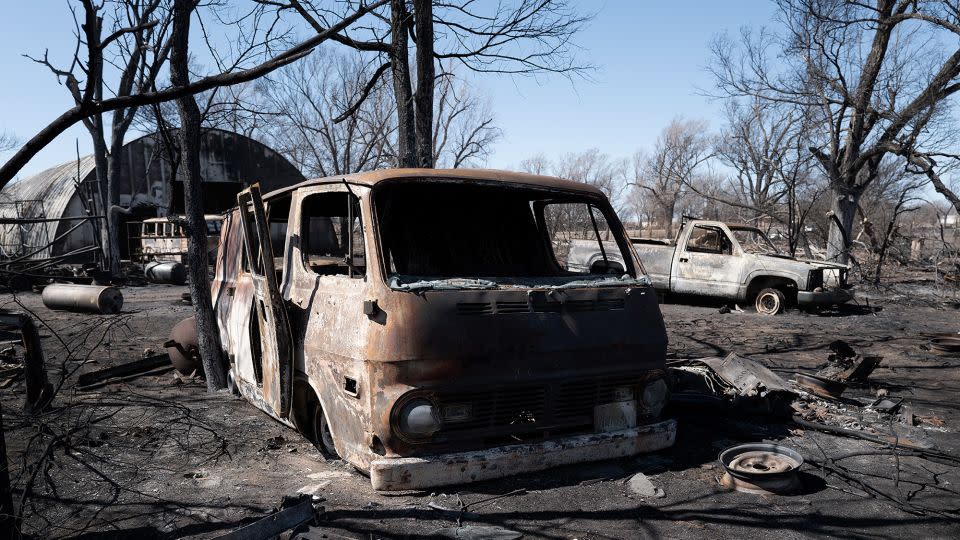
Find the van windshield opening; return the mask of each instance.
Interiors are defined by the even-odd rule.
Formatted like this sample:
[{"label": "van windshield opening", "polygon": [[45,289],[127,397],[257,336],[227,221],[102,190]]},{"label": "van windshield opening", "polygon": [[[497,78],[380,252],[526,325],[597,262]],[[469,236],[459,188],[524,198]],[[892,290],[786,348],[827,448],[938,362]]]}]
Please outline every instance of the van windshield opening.
[{"label": "van windshield opening", "polygon": [[[374,200],[381,250],[391,286],[405,288],[417,283],[416,288],[483,288],[507,285],[528,286],[560,286],[590,282],[597,287],[611,281],[632,280],[635,276],[630,257],[625,257],[619,245],[626,245],[608,224],[607,216],[612,213],[605,201],[590,196],[498,185],[470,185],[436,181],[423,183],[401,182],[382,185],[375,191]],[[585,247],[600,254],[590,265],[569,264],[569,254]]]}]

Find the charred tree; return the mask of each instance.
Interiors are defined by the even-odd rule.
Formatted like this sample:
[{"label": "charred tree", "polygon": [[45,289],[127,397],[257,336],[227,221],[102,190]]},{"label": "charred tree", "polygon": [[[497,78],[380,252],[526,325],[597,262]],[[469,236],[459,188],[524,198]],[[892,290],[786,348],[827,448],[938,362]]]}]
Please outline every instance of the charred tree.
[{"label": "charred tree", "polygon": [[[117,97],[129,96],[152,84],[166,60],[167,47],[165,43],[170,14],[161,7],[165,0],[125,0],[114,4],[107,27],[103,15],[104,5],[96,5],[90,0],[82,0],[83,22],[76,21],[76,45],[73,60],[67,69],[55,68],[46,54],[41,58],[30,58],[36,62],[47,67],[59,80],[63,80],[77,105],[102,102],[105,87],[111,87],[105,79],[104,64],[111,64],[119,69],[119,79],[111,89]],[[107,143],[107,127],[103,112],[97,112],[81,120],[91,136],[94,153],[99,213],[107,215],[100,228],[101,244],[106,268],[114,275],[120,274],[119,224],[117,219],[120,201],[120,167],[121,151],[126,133],[137,110],[137,105],[114,109],[109,131],[110,139]],[[87,57],[81,60],[80,51],[84,47]],[[105,37],[104,29],[110,31]]]},{"label": "charred tree", "polygon": [[[386,72],[390,72],[397,115],[397,164],[402,167],[435,167],[434,87],[437,79],[436,66],[438,62],[455,62],[477,73],[510,74],[558,73],[570,75],[590,69],[589,65],[578,63],[574,58],[571,39],[592,17],[580,15],[566,0],[520,0],[483,5],[472,2],[443,3],[426,0],[390,0],[389,5],[376,13],[382,24],[366,28],[366,38],[359,38],[341,33],[331,36],[331,40],[362,53],[374,55],[381,67],[373,72],[365,90],[337,121],[342,121],[370,95],[369,91]],[[326,32],[327,28],[321,23],[329,12],[328,6],[318,7],[307,1],[276,2],[272,0],[255,0],[261,4],[275,7],[279,11],[294,11],[317,32]],[[410,41],[415,45],[414,72],[411,68]]]},{"label": "charred tree", "polygon": [[251,67],[242,69],[234,64],[215,74],[203,77],[185,86],[175,85],[159,90],[145,88],[141,91],[128,96],[118,96],[97,100],[85,94],[81,102],[61,114],[23,143],[10,159],[0,165],[0,189],[4,186],[40,151],[66,130],[77,123],[96,115],[133,106],[142,106],[172,101],[184,96],[197,94],[216,88],[239,84],[257,79],[306,56],[317,46],[347,28],[372,11],[385,5],[390,0],[378,0],[368,4],[364,4],[329,28]]},{"label": "charred tree", "polygon": [[434,137],[433,130],[435,74],[433,14],[432,0],[414,0],[417,74],[417,85],[414,98],[415,104],[415,131],[417,166],[425,168],[433,168],[435,164],[433,144]]},{"label": "charred tree", "polygon": [[[193,94],[179,97],[176,102],[180,118],[179,136],[184,176],[184,199],[187,225],[189,286],[195,308],[199,349],[209,392],[226,388],[226,373],[219,331],[213,308],[208,269],[207,234],[203,208],[203,186],[200,168],[200,131],[201,113]],[[194,0],[175,0],[174,9],[170,59],[170,78],[173,86],[184,87],[189,86],[189,43],[190,21],[195,5]]]},{"label": "charred tree", "polygon": [[863,2],[842,2],[818,0],[778,0],[778,18],[784,25],[782,34],[744,32],[739,45],[721,36],[714,45],[715,61],[710,64],[722,94],[804,107],[816,122],[811,128],[816,136],[808,148],[828,180],[832,194],[827,258],[847,263],[857,207],[866,190],[875,182],[885,157],[896,154],[932,152],[951,137],[938,134],[950,129],[948,103],[960,89],[960,49],[955,45],[960,32],[960,12],[953,1],[874,0]]}]

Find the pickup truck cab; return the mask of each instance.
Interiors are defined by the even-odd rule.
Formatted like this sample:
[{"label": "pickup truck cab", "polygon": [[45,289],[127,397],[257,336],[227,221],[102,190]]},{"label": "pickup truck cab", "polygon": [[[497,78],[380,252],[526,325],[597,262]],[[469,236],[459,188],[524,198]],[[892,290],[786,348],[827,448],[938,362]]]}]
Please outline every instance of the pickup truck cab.
[{"label": "pickup truck cab", "polygon": [[[225,215],[213,286],[214,304],[234,390],[281,423],[297,428],[328,455],[337,455],[369,475],[376,490],[396,490],[464,483],[574,463],[621,457],[672,446],[675,438],[676,421],[659,417],[668,395],[664,377],[667,337],[656,294],[606,197],[592,186],[553,178],[495,171],[399,169],[312,180],[262,196],[256,185],[238,195],[238,206]],[[590,241],[620,263],[572,269],[565,264],[572,240]]]},{"label": "pickup truck cab", "polygon": [[[631,241],[653,284],[659,292],[713,297],[754,304],[758,313],[773,315],[792,305],[801,307],[826,306],[844,303],[854,298],[846,282],[848,270],[845,266],[817,261],[800,260],[781,253],[761,230],[750,226],[703,220],[684,220],[675,242],[635,239]],[[591,264],[601,256],[597,247],[579,242],[571,251],[571,265],[578,267]]]}]

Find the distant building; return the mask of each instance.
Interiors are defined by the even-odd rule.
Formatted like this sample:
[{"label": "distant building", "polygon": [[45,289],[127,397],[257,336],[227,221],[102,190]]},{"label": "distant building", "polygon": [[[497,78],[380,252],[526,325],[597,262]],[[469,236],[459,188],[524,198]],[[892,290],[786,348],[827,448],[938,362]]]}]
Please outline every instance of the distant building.
[{"label": "distant building", "polygon": [[[46,222],[11,224],[0,224],[0,260],[34,252],[30,258],[37,259],[66,256],[69,261],[85,261],[94,259],[89,247],[96,244],[94,225],[64,218],[88,215],[103,215],[93,155],[45,170],[33,176],[9,183],[0,192],[0,218],[29,219],[53,219]],[[201,136],[201,173],[204,183],[204,214],[218,214],[236,205],[236,194],[250,184],[259,182],[265,192],[302,182],[305,178],[298,169],[281,155],[258,141],[236,133],[208,128]],[[128,258],[127,222],[184,213],[183,202],[184,187],[181,174],[176,173],[160,135],[153,133],[124,144],[121,166],[120,206],[130,209],[130,213],[121,215],[119,228],[121,257]],[[80,249],[84,253],[69,256]]]}]

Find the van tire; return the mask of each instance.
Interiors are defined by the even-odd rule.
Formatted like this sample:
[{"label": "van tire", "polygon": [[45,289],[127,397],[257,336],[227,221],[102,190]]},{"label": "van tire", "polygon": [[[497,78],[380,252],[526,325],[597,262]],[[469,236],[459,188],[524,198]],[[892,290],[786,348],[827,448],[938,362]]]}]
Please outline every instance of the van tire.
[{"label": "van tire", "polygon": [[313,427],[311,441],[318,450],[328,459],[338,459],[339,455],[336,449],[335,442],[324,412],[319,403],[316,403],[313,410]]},{"label": "van tire", "polygon": [[755,299],[755,308],[758,313],[766,315],[775,315],[781,313],[784,309],[786,302],[786,297],[783,292],[775,288],[765,288],[758,293]]}]

